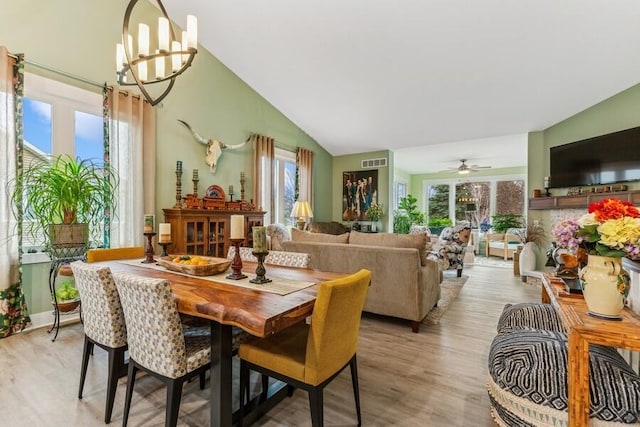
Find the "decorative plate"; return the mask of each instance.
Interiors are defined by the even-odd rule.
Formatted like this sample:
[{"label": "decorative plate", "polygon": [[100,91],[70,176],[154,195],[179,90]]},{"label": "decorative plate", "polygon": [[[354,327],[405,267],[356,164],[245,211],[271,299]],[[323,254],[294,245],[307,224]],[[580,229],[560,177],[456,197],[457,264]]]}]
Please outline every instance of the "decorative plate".
[{"label": "decorative plate", "polygon": [[224,191],[220,186],[216,185],[212,185],[207,188],[206,195],[206,197],[208,197],[216,199],[224,200],[226,199],[226,195]]}]

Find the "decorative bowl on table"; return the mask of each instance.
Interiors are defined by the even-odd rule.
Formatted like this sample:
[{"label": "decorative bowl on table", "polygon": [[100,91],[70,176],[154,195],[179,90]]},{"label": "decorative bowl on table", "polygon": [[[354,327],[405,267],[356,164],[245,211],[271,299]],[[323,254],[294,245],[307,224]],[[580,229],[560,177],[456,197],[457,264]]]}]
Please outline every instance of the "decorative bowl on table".
[{"label": "decorative bowl on table", "polygon": [[197,276],[206,276],[213,275],[225,272],[229,267],[232,261],[225,258],[211,257],[192,255],[175,255],[157,258],[158,264],[170,270]]}]

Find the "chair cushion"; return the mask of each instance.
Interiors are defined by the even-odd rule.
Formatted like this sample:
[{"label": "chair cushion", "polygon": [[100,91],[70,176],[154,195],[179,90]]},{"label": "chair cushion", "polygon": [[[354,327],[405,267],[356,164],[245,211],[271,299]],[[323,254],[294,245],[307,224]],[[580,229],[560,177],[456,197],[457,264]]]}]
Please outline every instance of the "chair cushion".
[{"label": "chair cushion", "polygon": [[306,345],[308,335],[309,327],[306,323],[302,322],[294,325],[266,339],[250,341],[240,345],[238,354],[240,358],[249,362],[277,372],[300,381],[304,381],[305,377],[305,367]]},{"label": "chair cushion", "polygon": [[427,237],[424,233],[409,235],[386,233],[364,233],[353,231],[349,234],[349,244],[384,247],[407,248],[416,248],[419,252],[419,256],[422,266],[425,266],[427,262],[426,260],[427,250],[426,252]]},{"label": "chair cushion", "polygon": [[506,304],[497,324],[497,333],[507,332],[512,329],[519,329],[526,328],[546,330],[560,332],[566,332],[561,320],[556,310],[550,304],[536,303],[522,303],[518,304]]},{"label": "chair cushion", "polygon": [[314,233],[300,230],[296,229],[292,229],[291,235],[293,241],[321,242],[322,243],[348,243],[349,239],[349,233],[344,233],[339,235],[335,235],[322,233]]},{"label": "chair cushion", "polygon": [[[492,343],[489,355],[488,389],[492,404],[492,413],[500,425],[535,426],[545,425],[566,426],[568,421],[567,376],[567,338],[566,333],[522,328],[511,332],[497,334]],[[596,426],[620,425],[614,423],[636,423],[640,421],[640,378],[628,365],[614,348],[591,344],[589,353],[590,371],[590,398],[591,425]]]}]

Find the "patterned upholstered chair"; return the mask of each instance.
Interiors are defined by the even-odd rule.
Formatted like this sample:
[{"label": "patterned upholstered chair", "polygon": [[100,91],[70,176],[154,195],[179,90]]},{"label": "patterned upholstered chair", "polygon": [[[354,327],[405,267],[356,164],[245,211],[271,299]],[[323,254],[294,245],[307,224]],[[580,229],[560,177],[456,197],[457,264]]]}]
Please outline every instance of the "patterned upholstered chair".
[{"label": "patterned upholstered chair", "polygon": [[471,226],[468,220],[459,221],[452,227],[447,227],[443,229],[437,243],[434,244],[427,258],[440,262],[441,270],[456,269],[458,277],[461,277],[464,263],[464,259],[471,233]]},{"label": "patterned upholstered chair", "polygon": [[296,388],[302,389],[308,392],[313,426],[323,426],[323,389],[346,367],[350,365],[358,422],[361,426],[361,420],[356,355],[361,314],[371,277],[371,272],[363,269],[349,276],[334,280],[320,283],[310,325],[298,323],[277,334],[240,345],[239,354],[241,360],[240,377],[240,411],[239,425],[242,426],[245,397],[249,392],[249,371],[253,370],[285,382]]},{"label": "patterned upholstered chair", "polygon": [[[268,255],[265,258],[264,263],[274,265],[307,268],[310,260],[310,255],[306,253],[302,253],[282,251],[270,251]],[[252,252],[252,248],[244,247],[240,247],[240,256],[243,261],[254,262],[258,261]],[[231,246],[227,255],[227,259],[233,259],[235,255],[235,247]]]},{"label": "patterned upholstered chair", "polygon": [[166,413],[165,426],[176,426],[181,398],[183,383],[193,377],[200,375],[200,387],[204,388],[205,371],[210,367],[210,335],[184,335],[177,308],[177,304],[168,281],[161,279],[142,277],[118,271],[114,277],[121,301],[128,330],[129,351],[130,355],[123,424],[126,427],[128,419],[137,370],[142,370],[167,384]]},{"label": "patterned upholstered chair", "polygon": [[84,344],[78,398],[82,398],[89,358],[95,345],[108,352],[108,369],[107,394],[104,418],[106,424],[110,422],[116,391],[118,379],[126,375],[126,367],[124,354],[127,349],[127,333],[124,315],[115,283],[108,267],[88,264],[81,261],[77,261],[70,264],[74,274],[75,284],[80,293],[83,310]]},{"label": "patterned upholstered chair", "polygon": [[291,240],[291,233],[289,229],[285,225],[281,224],[268,224],[265,230],[266,234],[269,238],[270,249],[278,251],[283,250],[281,243],[284,241],[288,241]]}]

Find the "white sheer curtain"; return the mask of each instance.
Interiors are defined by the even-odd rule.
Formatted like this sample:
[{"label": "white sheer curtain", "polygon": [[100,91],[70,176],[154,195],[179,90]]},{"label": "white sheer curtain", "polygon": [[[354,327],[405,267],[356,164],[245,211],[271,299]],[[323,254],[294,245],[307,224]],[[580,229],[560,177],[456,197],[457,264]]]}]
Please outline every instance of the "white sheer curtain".
[{"label": "white sheer curtain", "polygon": [[107,102],[109,121],[110,164],[116,170],[119,177],[118,197],[116,209],[112,214],[110,247],[144,246],[143,221],[144,213],[155,213],[155,179],[156,157],[155,109],[138,97],[115,86],[109,94]]}]

